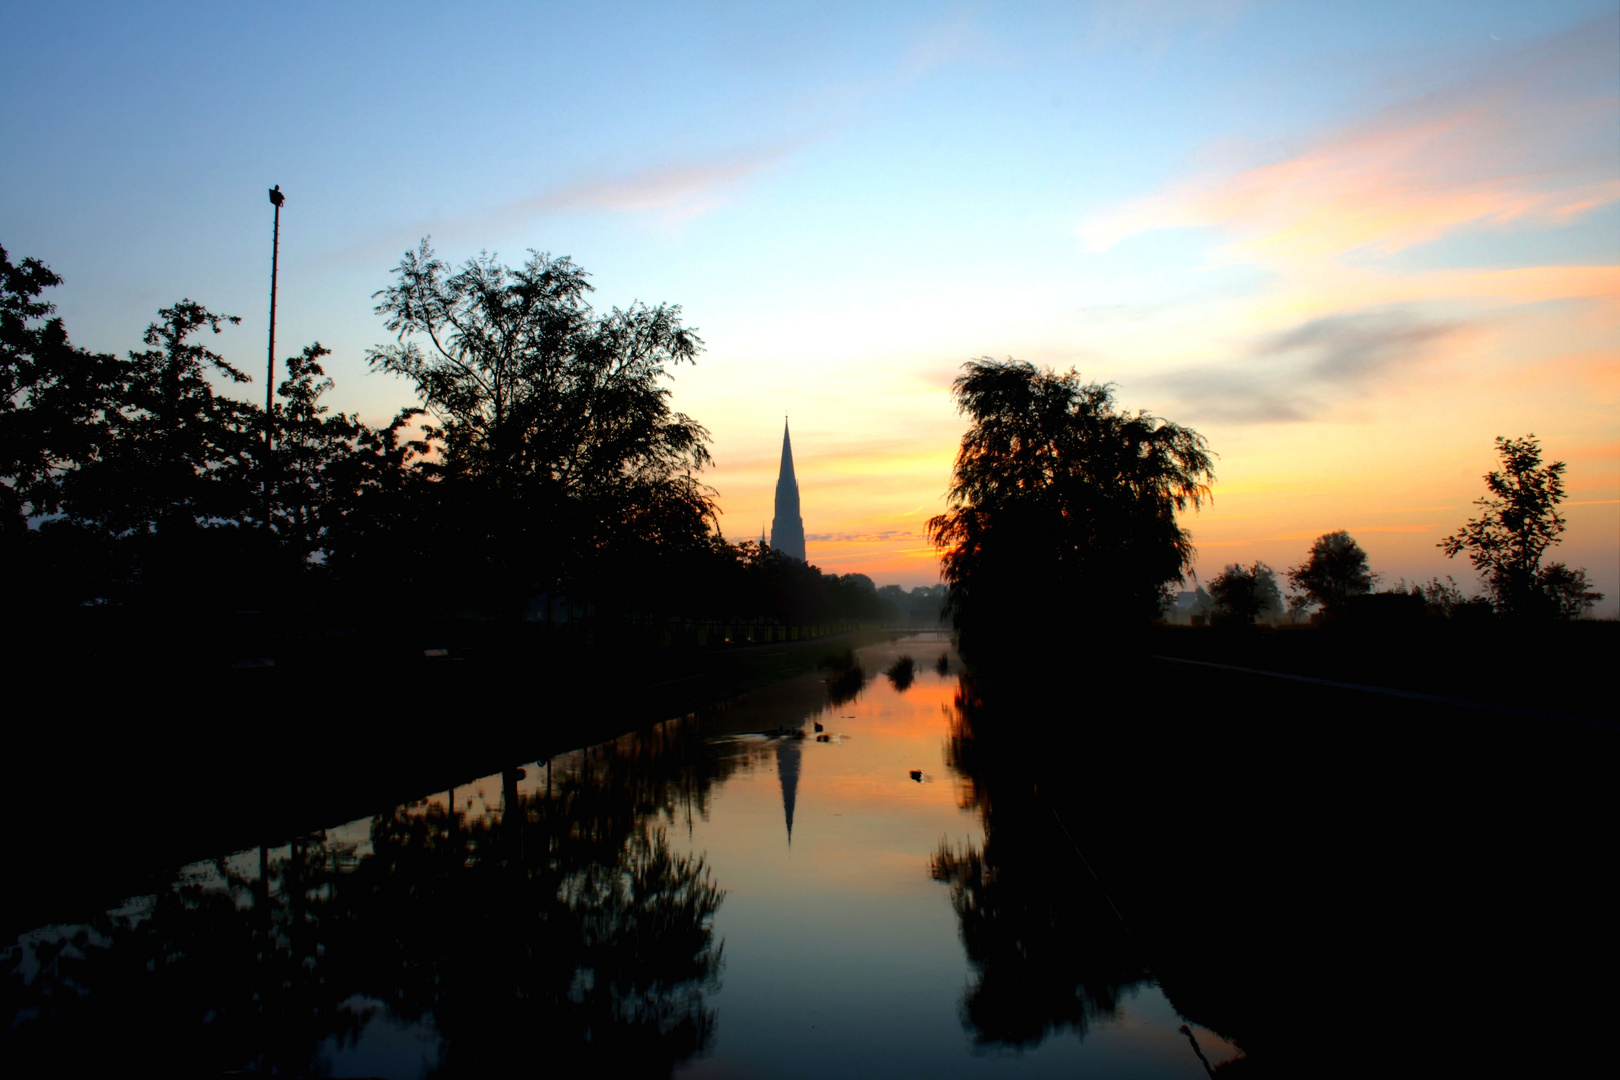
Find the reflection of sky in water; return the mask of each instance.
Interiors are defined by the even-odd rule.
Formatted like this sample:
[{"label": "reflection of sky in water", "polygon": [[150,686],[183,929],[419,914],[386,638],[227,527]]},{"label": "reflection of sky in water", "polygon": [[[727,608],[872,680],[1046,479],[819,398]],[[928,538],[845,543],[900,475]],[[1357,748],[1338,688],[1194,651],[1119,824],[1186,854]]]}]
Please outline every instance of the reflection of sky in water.
[{"label": "reflection of sky in water", "polygon": [[[970,784],[945,759],[958,681],[933,670],[941,642],[925,638],[862,650],[859,659],[870,680],[855,700],[828,705],[827,671],[764,688],[703,719],[703,756],[717,779],[702,806],[673,798],[665,823],[672,853],[702,857],[725,895],[712,924],[724,958],[720,987],[707,995],[719,1022],[707,1050],[678,1068],[693,1077],[867,1075],[922,1070],[938,1075],[1017,1074],[1196,1077],[1203,1073],[1172,1006],[1150,980],[1124,986],[1114,1015],[1094,1018],[1083,1040],[1065,1028],[1017,1051],[976,1043],[960,1017],[977,974],[966,960],[950,889],[930,875],[930,860],[944,843],[956,850],[985,843]],[[354,1021],[316,1044],[313,1066],[325,1076],[428,1076],[449,1050],[432,1011],[413,1022],[401,1019],[380,999],[355,993],[336,1007]],[[620,739],[525,767],[515,789],[524,800],[541,800],[608,762],[638,759],[679,727]],[[425,798],[413,814],[454,806],[466,828],[479,821],[498,827],[508,778],[495,774]],[[261,852],[253,850],[183,868],[180,882],[223,894],[229,878],[257,883]],[[345,876],[373,853],[372,818],[326,830],[324,849]],[[24,936],[7,965],[30,982],[38,970],[34,952],[86,928],[50,926]],[[880,674],[902,650],[919,659],[917,679],[903,694]],[[1194,1025],[1201,1048],[1214,1064],[1236,1056],[1233,1046]],[[275,897],[292,850],[284,845],[267,851]],[[124,918],[148,919],[156,905],[148,896],[130,901],[120,913]],[[245,912],[254,902],[239,884],[235,904]]]},{"label": "reflection of sky in water", "polygon": [[[711,1055],[683,1064],[682,1076],[974,1075],[1202,1076],[1205,1072],[1178,1029],[1182,1021],[1155,985],[1125,990],[1116,1018],[1096,1021],[1084,1040],[1060,1033],[1023,1052],[975,1048],[960,1019],[959,1006],[970,979],[947,887],[929,878],[928,861],[941,844],[983,843],[978,813],[962,809],[963,786],[945,760],[944,749],[957,680],[933,672],[938,641],[928,638],[862,651],[862,664],[873,677],[857,700],[814,716],[837,741],[801,740],[791,848],[786,841],[782,784],[771,756],[761,756],[754,769],[734,775],[714,793],[708,818],[675,838],[706,858],[728,895],[715,920],[716,935],[726,943],[722,989],[712,997],[721,1019]],[[879,674],[903,648],[919,660],[918,680],[900,694]],[[1237,1051],[1210,1031],[1194,1028],[1212,1064],[1236,1056]]]},{"label": "reflection of sky in water", "polygon": [[444,1047],[431,1015],[409,1025],[390,1015],[385,1002],[356,995],[342,1003],[345,1009],[365,1019],[353,1037],[329,1036],[317,1051],[316,1069],[318,1074],[338,1078],[361,1077],[386,1077],[402,1080],[430,1075],[442,1060]]}]

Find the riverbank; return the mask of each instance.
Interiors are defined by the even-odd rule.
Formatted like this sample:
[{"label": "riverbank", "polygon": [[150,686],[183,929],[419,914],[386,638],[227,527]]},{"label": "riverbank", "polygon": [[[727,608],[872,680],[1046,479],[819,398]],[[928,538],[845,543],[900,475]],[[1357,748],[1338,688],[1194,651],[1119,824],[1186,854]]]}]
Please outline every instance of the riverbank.
[{"label": "riverbank", "polygon": [[441,654],[390,642],[363,655],[333,650],[295,662],[253,668],[187,661],[196,653],[140,642],[119,650],[61,643],[12,653],[13,719],[8,732],[5,775],[19,817],[11,850],[16,886],[0,899],[0,929],[9,934],[48,920],[83,918],[145,888],[181,864],[339,824],[512,765],[593,743],[816,668],[833,654],[894,635],[868,629],[805,640],[743,645],[558,654],[521,648],[495,637],[469,637]]},{"label": "riverbank", "polygon": [[1603,676],[1620,650],[1620,621],[1583,620],[1519,625],[1493,620],[1456,621],[1414,619],[1376,624],[1355,623],[1234,629],[1168,626],[1155,629],[1144,651],[1162,657],[1420,694],[1512,712],[1614,720],[1614,696],[1611,681]]},{"label": "riverbank", "polygon": [[[1223,666],[1141,658],[1116,662],[1083,688],[1036,673],[987,681],[967,693],[971,735],[981,741],[991,803],[1015,804],[1018,791],[1061,822],[1065,845],[1098,879],[1157,979],[1181,1014],[1232,1039],[1249,1053],[1237,1071],[1278,1075],[1364,1070],[1374,1060],[1407,1071],[1448,1071],[1460,1053],[1504,1071],[1572,1071],[1605,1028],[1608,966],[1620,958],[1609,879],[1615,769],[1620,768],[1620,731],[1532,714],[1573,712],[1599,696],[1549,689],[1539,710],[1505,711],[1439,703],[1233,669],[1311,659],[1309,641],[1269,652],[1257,638],[1188,637],[1204,656],[1246,662]],[[1424,686],[1501,701],[1455,670]],[[1567,667],[1541,668],[1543,681],[1602,677],[1566,654]],[[1515,651],[1505,646],[1479,662],[1507,668]],[[1570,636],[1600,641],[1613,631],[1598,625]],[[1398,682],[1387,669],[1361,675],[1359,681]]]}]

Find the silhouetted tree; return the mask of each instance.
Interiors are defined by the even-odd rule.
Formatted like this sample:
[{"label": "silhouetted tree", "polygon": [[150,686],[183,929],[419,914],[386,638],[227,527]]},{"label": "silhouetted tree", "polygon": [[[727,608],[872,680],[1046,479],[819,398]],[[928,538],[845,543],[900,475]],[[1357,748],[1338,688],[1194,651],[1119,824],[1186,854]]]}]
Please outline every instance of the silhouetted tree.
[{"label": "silhouetted tree", "polygon": [[1293,587],[1331,614],[1341,613],[1349,597],[1369,593],[1378,576],[1369,572],[1367,555],[1346,531],[1338,530],[1320,536],[1313,542],[1306,562],[1287,571],[1287,576]]},{"label": "silhouetted tree", "polygon": [[1259,618],[1282,613],[1284,605],[1273,569],[1263,562],[1257,561],[1246,567],[1240,564],[1231,564],[1210,583],[1210,591],[1217,603],[1216,616],[1243,625],[1253,625]]},{"label": "silhouetted tree", "polygon": [[60,477],[94,445],[111,356],[89,354],[71,345],[60,317],[54,317],[55,305],[40,299],[45,290],[61,284],[61,278],[34,257],[12,265],[4,248],[0,246],[0,529],[12,534],[27,531],[29,518],[56,513],[60,507]]},{"label": "silhouetted tree", "polygon": [[61,547],[95,548],[96,556],[77,585],[81,600],[144,597],[176,611],[232,590],[232,580],[245,570],[243,526],[262,518],[258,471],[262,457],[262,414],[251,405],[215,393],[214,378],[246,383],[249,378],[195,338],[203,331],[219,332],[236,318],[217,314],[188,299],[161,310],[143,337],[148,348],[109,363],[87,422],[94,437],[78,449],[78,459],[60,472],[60,520],[47,523],[50,542]]},{"label": "silhouetted tree", "polygon": [[158,312],[160,321],[150,325],[142,339],[149,348],[131,352],[118,369],[117,401],[107,416],[111,438],[94,468],[82,468],[68,489],[74,513],[115,531],[182,532],[226,523],[239,524],[245,507],[252,505],[254,435],[259,422],[249,405],[216,395],[210,376],[222,376],[233,383],[247,383],[249,377],[194,338],[202,331],[221,332],[224,323],[239,324],[240,318],[216,314],[188,299]]},{"label": "silhouetted tree", "polygon": [[633,306],[598,315],[586,301],[587,274],[569,260],[536,253],[514,270],[483,254],[454,271],[425,241],[395,267],[396,283],[378,293],[377,310],[398,341],[369,351],[370,366],[410,378],[443,434],[442,478],[456,486],[455,512],[467,520],[470,548],[461,555],[476,562],[492,588],[509,603],[538,585],[550,592],[592,576],[588,558],[615,535],[646,536],[649,547],[714,520],[712,492],[692,476],[710,462],[706,429],[669,406],[668,367],[693,360],[703,343],[681,323],[678,305]]},{"label": "silhouetted tree", "polygon": [[1565,529],[1565,520],[1555,509],[1565,496],[1562,477],[1566,465],[1561,461],[1542,466],[1540,442],[1532,435],[1519,439],[1497,437],[1495,442],[1503,467],[1484,476],[1489,495],[1474,502],[1484,512],[1438,544],[1450,559],[1465,551],[1484,579],[1500,614],[1516,617],[1554,616],[1573,617],[1603,598],[1589,589],[1584,570],[1572,571],[1558,563],[1542,568],[1541,559]]},{"label": "silhouetted tree", "polygon": [[942,551],[951,614],[966,647],[985,641],[985,634],[1016,626],[1043,627],[1078,618],[1095,625],[1105,621],[1148,622],[1162,609],[1164,586],[1179,579],[1194,554],[1189,535],[1177,524],[1176,513],[1207,500],[1213,475],[1206,441],[1196,432],[1142,412],[1132,414],[1115,410],[1112,386],[1082,382],[1075,370],[1061,375],[1026,363],[985,359],[969,362],[953,387],[959,409],[973,421],[960,446],[947,498],[948,510],[927,523],[931,542]]},{"label": "silhouetted tree", "polygon": [[1543,567],[1538,574],[1538,583],[1551,610],[1558,618],[1571,619],[1579,617],[1603,599],[1605,595],[1592,589],[1584,569],[1571,569],[1559,561]]},{"label": "silhouetted tree", "polygon": [[347,497],[351,495],[343,463],[357,450],[363,428],[357,417],[333,413],[320,399],[334,387],[318,361],[331,352],[317,342],[285,360],[286,377],[278,387],[274,425],[276,436],[271,517],[277,538],[299,564],[324,551],[334,518],[348,511]]}]

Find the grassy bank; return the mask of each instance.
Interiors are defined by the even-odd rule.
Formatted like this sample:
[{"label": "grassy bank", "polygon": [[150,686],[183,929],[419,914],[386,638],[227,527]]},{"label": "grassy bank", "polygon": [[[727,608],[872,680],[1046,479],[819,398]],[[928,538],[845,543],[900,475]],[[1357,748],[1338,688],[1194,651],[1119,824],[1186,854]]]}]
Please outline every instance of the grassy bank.
[{"label": "grassy bank", "polygon": [[1620,622],[1588,620],[1519,625],[1492,620],[1465,622],[1415,620],[1377,625],[1355,624],[1246,629],[1158,627],[1147,645],[1151,654],[1439,696],[1519,711],[1612,719],[1613,693],[1604,673],[1620,653]]}]

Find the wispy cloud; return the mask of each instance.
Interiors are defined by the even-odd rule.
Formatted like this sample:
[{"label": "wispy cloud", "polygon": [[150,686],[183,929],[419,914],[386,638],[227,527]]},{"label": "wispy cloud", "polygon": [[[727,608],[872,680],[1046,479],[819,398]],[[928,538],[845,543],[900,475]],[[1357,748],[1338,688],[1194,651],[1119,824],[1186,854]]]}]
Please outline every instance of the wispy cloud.
[{"label": "wispy cloud", "polygon": [[512,201],[490,212],[489,217],[501,219],[526,219],[548,212],[577,211],[655,215],[663,225],[683,223],[725,203],[741,182],[777,163],[802,144],[794,143],[742,152],[717,161],[685,161],[661,163],[626,174],[596,176],[553,187],[533,197]]},{"label": "wispy cloud", "polygon": [[1163,49],[1176,33],[1190,27],[1218,33],[1228,28],[1246,11],[1262,6],[1263,0],[1105,0],[1089,7],[1084,43],[1094,49],[1112,48],[1128,42],[1146,43],[1150,48]]},{"label": "wispy cloud", "polygon": [[902,82],[911,81],[935,69],[970,57],[982,55],[992,49],[974,8],[963,8],[947,19],[927,28],[916,37],[905,52],[896,77]]},{"label": "wispy cloud", "polygon": [[1385,374],[1422,362],[1446,339],[1465,331],[1455,323],[1425,321],[1404,310],[1379,310],[1337,314],[1313,319],[1262,341],[1252,354],[1236,363],[1180,369],[1148,380],[1185,402],[1189,416],[1243,422],[1283,422],[1309,420],[1346,394],[1360,394]]},{"label": "wispy cloud", "polygon": [[1234,173],[1196,176],[1106,210],[1083,223],[1079,232],[1089,249],[1101,252],[1139,233],[1168,228],[1209,227],[1228,240],[1210,253],[1212,262],[1293,263],[1339,257],[1362,249],[1377,258],[1446,236],[1466,227],[1498,227],[1518,222],[1560,224],[1620,199],[1612,144],[1620,105],[1613,92],[1613,44],[1618,28],[1612,16],[1505,56],[1492,71],[1388,109],[1362,123],[1326,135],[1301,153]]},{"label": "wispy cloud", "polygon": [[[1251,547],[1255,545],[1283,541],[1313,540],[1328,530],[1322,528],[1260,536],[1253,536],[1212,541],[1200,541],[1198,547],[1205,548]],[[1366,534],[1422,534],[1431,532],[1441,527],[1436,523],[1402,525],[1351,525],[1345,529],[1353,535]]]},{"label": "wispy cloud", "polygon": [[372,259],[382,252],[394,253],[405,243],[426,235],[453,239],[507,233],[545,215],[563,213],[617,214],[641,217],[657,228],[673,230],[727,203],[745,182],[774,166],[815,139],[809,136],[795,141],[744,150],[710,160],[671,160],[621,172],[605,171],[546,187],[537,193],[465,215],[420,221],[407,227],[391,227],[383,234],[324,256],[322,261],[339,263]]},{"label": "wispy cloud", "polygon": [[547,188],[532,196],[513,200],[487,211],[444,222],[439,228],[449,231],[474,226],[481,229],[517,226],[544,214],[574,212],[645,215],[662,227],[677,227],[726,203],[743,182],[771,167],[805,144],[805,139],[773,146],[749,149],[713,160],[683,160],[662,162],[629,172],[597,174]]},{"label": "wispy cloud", "polygon": [[[1079,227],[1087,248],[1100,253],[1140,233],[1171,228],[1206,228],[1213,239],[1203,255],[1207,265],[1248,265],[1264,271],[1251,294],[1226,300],[1205,332],[1230,344],[1211,361],[1180,365],[1150,379],[1190,418],[1238,423],[1302,422],[1412,375],[1417,367],[1473,348],[1496,347],[1510,332],[1502,308],[1555,301],[1584,301],[1579,320],[1606,336],[1620,311],[1620,267],[1610,265],[1422,266],[1392,256],[1433,241],[1489,230],[1556,228],[1620,200],[1620,99],[1615,94],[1612,45],[1620,20],[1609,16],[1505,54],[1491,68],[1306,141],[1303,149],[1233,170],[1203,171],[1097,213]],[[1537,343],[1521,338],[1515,349],[1536,356]]]},{"label": "wispy cloud", "polygon": [[889,543],[899,541],[910,542],[923,540],[923,534],[915,530],[884,530],[875,532],[835,532],[806,534],[806,541],[821,543]]}]

